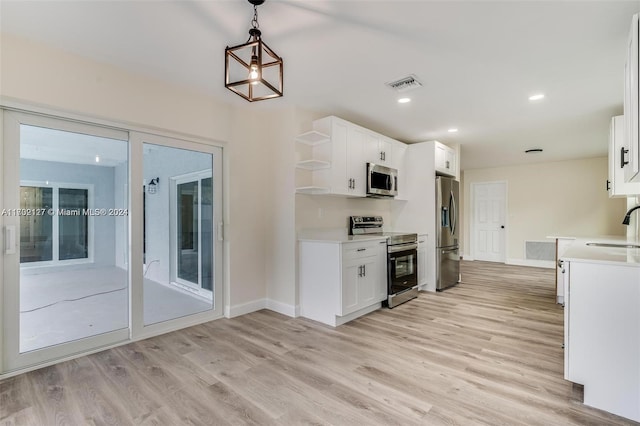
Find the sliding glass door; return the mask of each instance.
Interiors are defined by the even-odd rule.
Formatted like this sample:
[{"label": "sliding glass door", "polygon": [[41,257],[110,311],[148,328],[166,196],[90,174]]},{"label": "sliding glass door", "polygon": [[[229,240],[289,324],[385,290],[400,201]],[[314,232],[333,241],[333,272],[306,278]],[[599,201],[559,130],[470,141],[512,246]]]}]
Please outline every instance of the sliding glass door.
[{"label": "sliding glass door", "polygon": [[172,322],[191,321],[187,317],[221,316],[222,262],[222,235],[218,234],[222,220],[222,172],[221,149],[219,148],[149,135],[142,135],[143,146],[144,218],[144,244],[145,250],[143,307],[145,328],[150,326],[163,327]]},{"label": "sliding glass door", "polygon": [[0,110],[2,145],[0,152],[0,224],[2,231],[0,263],[0,313],[4,333],[0,335],[0,374],[44,363],[107,346],[155,335],[222,317],[222,149],[211,145],[14,111]]},{"label": "sliding glass door", "polygon": [[129,339],[129,274],[126,253],[128,242],[128,195],[126,191],[129,165],[128,132],[15,112],[4,112],[4,142],[2,220],[4,236],[3,270],[4,302],[3,306],[5,370],[10,370]]}]

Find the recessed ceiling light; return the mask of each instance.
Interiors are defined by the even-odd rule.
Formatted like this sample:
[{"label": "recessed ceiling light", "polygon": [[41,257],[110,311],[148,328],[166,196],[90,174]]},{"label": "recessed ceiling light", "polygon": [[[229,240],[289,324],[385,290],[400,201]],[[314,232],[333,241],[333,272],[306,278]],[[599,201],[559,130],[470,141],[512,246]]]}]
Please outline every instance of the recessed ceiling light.
[{"label": "recessed ceiling light", "polygon": [[528,154],[533,153],[542,153],[543,151],[543,149],[539,148],[533,148],[531,149],[524,150],[526,151],[524,152]]},{"label": "recessed ceiling light", "polygon": [[458,132],[458,129],[456,128],[452,128],[448,129],[448,131],[449,133],[453,133]]},{"label": "recessed ceiling light", "polygon": [[407,97],[398,99],[398,103],[408,103],[412,100],[409,98],[405,98]]},{"label": "recessed ceiling light", "polygon": [[540,100],[544,98],[545,96],[544,94],[540,93],[541,94],[536,94],[529,97],[529,100],[532,101]]}]

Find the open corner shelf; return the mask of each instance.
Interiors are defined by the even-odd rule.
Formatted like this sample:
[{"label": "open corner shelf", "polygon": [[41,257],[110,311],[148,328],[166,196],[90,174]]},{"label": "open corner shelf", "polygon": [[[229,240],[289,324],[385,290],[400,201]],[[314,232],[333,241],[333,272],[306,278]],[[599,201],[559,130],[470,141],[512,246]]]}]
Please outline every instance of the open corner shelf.
[{"label": "open corner shelf", "polygon": [[306,132],[300,135],[295,138],[296,142],[303,143],[308,145],[313,146],[319,145],[330,141],[331,140],[330,136],[313,130],[312,131]]},{"label": "open corner shelf", "polygon": [[300,161],[296,163],[296,167],[301,169],[310,170],[318,170],[330,168],[331,165],[332,164],[326,161],[312,160],[303,160],[305,161]]},{"label": "open corner shelf", "polygon": [[328,194],[329,192],[329,188],[325,187],[309,186],[305,187],[300,187],[296,188],[296,192],[298,193],[305,194],[317,195],[322,194]]}]

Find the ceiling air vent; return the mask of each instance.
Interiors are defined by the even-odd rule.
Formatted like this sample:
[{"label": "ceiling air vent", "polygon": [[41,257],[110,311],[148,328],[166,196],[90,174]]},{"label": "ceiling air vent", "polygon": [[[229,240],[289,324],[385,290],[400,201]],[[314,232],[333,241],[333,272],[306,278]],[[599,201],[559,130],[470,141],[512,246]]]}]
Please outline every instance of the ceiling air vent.
[{"label": "ceiling air vent", "polygon": [[415,75],[412,74],[406,77],[390,82],[386,83],[386,85],[398,92],[402,93],[407,91],[414,90],[422,86],[422,85]]}]

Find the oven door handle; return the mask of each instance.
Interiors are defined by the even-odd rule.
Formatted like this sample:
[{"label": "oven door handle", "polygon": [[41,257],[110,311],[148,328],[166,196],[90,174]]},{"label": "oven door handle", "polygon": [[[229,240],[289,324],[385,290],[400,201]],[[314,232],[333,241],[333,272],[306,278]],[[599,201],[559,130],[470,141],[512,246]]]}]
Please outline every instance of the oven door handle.
[{"label": "oven door handle", "polygon": [[388,246],[387,250],[389,254],[390,253],[395,253],[403,251],[416,250],[418,246],[417,243],[410,243],[408,244],[403,244]]},{"label": "oven door handle", "polygon": [[459,251],[459,249],[457,246],[456,248],[446,249],[442,250],[441,253],[444,254],[448,253],[455,252]]}]

